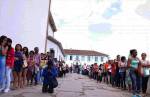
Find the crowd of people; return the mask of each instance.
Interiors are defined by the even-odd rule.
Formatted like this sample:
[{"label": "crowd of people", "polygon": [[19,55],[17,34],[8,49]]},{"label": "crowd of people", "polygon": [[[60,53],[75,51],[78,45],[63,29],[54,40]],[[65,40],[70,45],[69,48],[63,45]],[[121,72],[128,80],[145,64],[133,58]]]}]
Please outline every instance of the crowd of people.
[{"label": "crowd of people", "polygon": [[43,53],[39,53],[39,48],[37,47],[34,48],[34,50],[29,51],[28,47],[22,47],[22,45],[20,44],[16,44],[14,49],[12,46],[12,42],[14,42],[9,38],[5,36],[0,36],[0,79],[0,92],[6,93],[10,91],[10,90],[14,90],[23,88],[27,86],[29,86],[41,84],[43,85],[42,91],[45,92],[53,93],[55,87],[57,87],[58,83],[56,77],[59,76],[61,77],[67,73],[67,66],[64,66],[63,62],[59,61],[59,63],[54,57],[54,50],[49,51],[51,52]]},{"label": "crowd of people", "polygon": [[142,53],[140,58],[137,57],[137,51],[136,49],[132,49],[131,51],[130,49],[130,55],[128,58],[128,59],[124,56],[117,55],[116,59],[107,61],[106,63],[98,65],[99,64],[95,63],[92,65],[91,66],[83,65],[83,67],[82,71],[84,75],[88,75],[89,77],[94,79],[98,81],[96,82],[103,82],[107,84],[112,85],[112,87],[116,87],[123,90],[128,90],[128,91],[133,93],[133,97],[144,97],[147,95],[146,90],[147,92],[148,81],[150,74],[150,62],[146,59],[147,55],[146,53]]},{"label": "crowd of people", "polygon": [[104,82],[113,86],[119,88],[123,90],[127,90],[133,93],[133,97],[141,97],[141,92],[143,97],[146,96],[148,81],[150,74],[150,62],[146,59],[147,55],[146,53],[142,53],[140,58],[137,57],[137,50],[135,49],[130,50],[130,54],[128,58],[128,59],[124,56],[117,55],[116,59],[107,61],[106,63],[98,65],[97,63],[91,64],[93,65],[87,66],[86,64],[82,66],[76,65],[69,67],[68,65],[64,65],[65,62],[59,61],[57,61],[54,57],[54,50],[49,51],[51,52],[43,53],[39,53],[39,48],[35,46],[34,50],[29,51],[28,47],[24,47],[23,48],[21,44],[16,44],[14,49],[12,46],[12,40],[9,38],[5,36],[0,36],[0,88],[0,92],[8,93],[11,89],[15,89],[14,90],[29,86],[41,84],[43,85],[42,90],[44,93],[47,92],[52,93],[54,92],[54,88],[57,87],[58,83],[56,77],[65,77],[66,73],[71,72],[75,72],[79,74],[82,72],[82,74],[87,75],[91,78],[95,79],[98,82]]}]

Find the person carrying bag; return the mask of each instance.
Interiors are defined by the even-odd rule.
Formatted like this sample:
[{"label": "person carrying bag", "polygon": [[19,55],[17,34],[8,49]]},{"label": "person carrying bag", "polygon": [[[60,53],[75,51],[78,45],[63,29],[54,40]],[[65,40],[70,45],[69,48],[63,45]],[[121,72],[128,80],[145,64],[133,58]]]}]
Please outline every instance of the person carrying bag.
[{"label": "person carrying bag", "polygon": [[48,92],[49,93],[53,93],[54,91],[54,87],[55,89],[58,85],[58,82],[56,78],[56,77],[58,73],[56,67],[55,68],[54,64],[52,60],[49,60],[47,64],[47,67],[44,68],[43,73],[44,74],[42,74],[44,79],[43,82],[42,92],[44,93]]}]

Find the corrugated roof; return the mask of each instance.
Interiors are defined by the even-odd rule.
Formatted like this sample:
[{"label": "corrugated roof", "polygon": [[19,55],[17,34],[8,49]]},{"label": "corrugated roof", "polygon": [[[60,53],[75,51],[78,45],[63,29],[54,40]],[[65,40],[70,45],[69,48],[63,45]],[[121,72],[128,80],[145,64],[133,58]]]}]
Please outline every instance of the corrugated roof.
[{"label": "corrugated roof", "polygon": [[92,56],[109,56],[109,55],[95,51],[89,50],[80,50],[68,49],[64,49],[64,53],[70,55],[79,55]]}]

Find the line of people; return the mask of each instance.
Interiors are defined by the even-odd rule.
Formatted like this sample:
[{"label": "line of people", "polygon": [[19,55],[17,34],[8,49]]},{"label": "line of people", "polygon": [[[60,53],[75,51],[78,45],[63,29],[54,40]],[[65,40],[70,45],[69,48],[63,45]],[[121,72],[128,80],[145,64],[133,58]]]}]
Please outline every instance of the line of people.
[{"label": "line of people", "polygon": [[[48,92],[53,93],[52,82],[53,79],[58,76],[59,69],[58,68],[63,65],[58,65],[62,63],[63,62],[58,62],[58,61],[54,59],[54,51],[47,52],[46,54],[42,53],[40,55],[39,50],[38,46],[34,48],[34,50],[29,51],[28,47],[22,47],[22,45],[20,44],[16,44],[14,49],[12,46],[12,40],[9,38],[5,36],[0,36],[0,77],[0,92],[8,93],[12,88],[14,90],[26,87],[27,86],[42,84],[43,81],[43,86],[42,91],[44,92]],[[53,82],[56,84],[58,83]]]},{"label": "line of people", "polygon": [[130,55],[127,60],[125,56],[123,56],[117,55],[116,59],[112,60],[110,60],[107,62],[103,64],[98,65],[97,63],[94,64],[89,67],[87,65],[86,70],[84,65],[84,71],[86,71],[90,78],[97,80],[97,82],[103,82],[107,84],[111,84],[114,88],[115,87],[119,88],[123,90],[128,90],[128,91],[133,93],[133,97],[143,97],[147,96],[147,92],[146,94],[147,89],[148,81],[150,74],[150,62],[145,58],[147,57],[146,53],[142,53],[141,55],[141,59],[137,57],[137,51],[136,49],[132,49],[131,51],[130,49]]}]

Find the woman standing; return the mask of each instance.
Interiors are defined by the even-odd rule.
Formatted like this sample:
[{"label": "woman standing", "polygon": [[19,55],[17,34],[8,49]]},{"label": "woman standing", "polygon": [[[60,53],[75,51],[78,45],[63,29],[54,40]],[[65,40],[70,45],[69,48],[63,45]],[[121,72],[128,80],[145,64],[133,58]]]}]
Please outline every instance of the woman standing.
[{"label": "woman standing", "polygon": [[7,50],[8,48],[6,44],[7,44],[7,37],[5,36],[1,36],[0,39],[0,72],[1,70],[0,77],[0,91],[1,93],[4,89],[4,84],[5,72],[6,60]]},{"label": "woman standing", "polygon": [[140,73],[141,69],[141,63],[138,57],[137,56],[137,51],[138,50],[134,49],[130,51],[130,55],[131,55],[129,59],[128,60],[128,67],[130,68],[130,72],[129,72],[132,82],[132,86],[133,96],[131,97],[142,97],[138,94],[140,94],[141,86],[141,71]]},{"label": "woman standing", "polygon": [[121,88],[125,90],[126,88],[125,77],[126,79],[126,70],[127,64],[125,56],[122,56],[121,58],[121,62],[119,64],[119,70],[120,78],[120,82]]},{"label": "woman standing", "polygon": [[22,75],[23,79],[22,80],[23,82],[22,83],[24,87],[26,84],[27,77],[26,79],[27,73],[27,69],[28,63],[27,63],[29,55],[28,49],[29,48],[25,47],[23,49],[23,56],[24,60],[23,69]]},{"label": "woman standing", "polygon": [[142,69],[142,73],[143,71],[142,76],[142,88],[143,96],[146,96],[146,94],[148,82],[149,77],[150,73],[150,66],[149,61],[146,60],[146,55],[147,57],[146,53],[142,53],[141,55],[142,59],[141,58]]},{"label": "woman standing", "polygon": [[20,88],[24,87],[22,85],[22,78],[23,64],[24,64],[23,59],[22,47],[21,44],[17,44],[15,47],[15,59],[13,72],[14,82],[14,87],[15,89]]},{"label": "woman standing", "polygon": [[4,84],[5,84],[4,89],[5,89],[4,92],[7,93],[10,89],[11,79],[11,75],[14,64],[14,57],[15,53],[14,48],[12,48],[11,44],[12,46],[12,41],[9,37],[7,40],[7,42],[8,48],[6,60],[6,69],[5,76],[6,76]]}]

